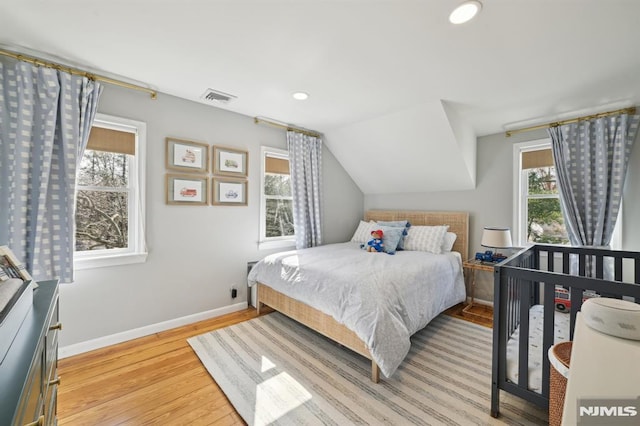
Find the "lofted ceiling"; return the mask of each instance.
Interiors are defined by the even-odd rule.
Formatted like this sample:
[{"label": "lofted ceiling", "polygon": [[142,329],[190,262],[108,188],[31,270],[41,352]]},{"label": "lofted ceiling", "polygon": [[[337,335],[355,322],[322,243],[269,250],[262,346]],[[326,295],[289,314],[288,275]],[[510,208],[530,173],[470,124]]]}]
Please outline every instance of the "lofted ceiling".
[{"label": "lofted ceiling", "polygon": [[[448,23],[448,15],[462,0],[67,0],[54,1],[6,0],[0,1],[0,46],[31,52],[41,52],[64,63],[149,86],[161,92],[198,102],[209,87],[238,97],[219,107],[250,116],[261,116],[324,133],[327,145],[365,194],[467,189],[475,187],[476,137],[538,123],[640,104],[640,57],[637,46],[640,41],[640,0],[484,0],[481,14],[471,22],[456,26]],[[299,90],[311,94],[307,101],[295,101],[290,95]]]}]

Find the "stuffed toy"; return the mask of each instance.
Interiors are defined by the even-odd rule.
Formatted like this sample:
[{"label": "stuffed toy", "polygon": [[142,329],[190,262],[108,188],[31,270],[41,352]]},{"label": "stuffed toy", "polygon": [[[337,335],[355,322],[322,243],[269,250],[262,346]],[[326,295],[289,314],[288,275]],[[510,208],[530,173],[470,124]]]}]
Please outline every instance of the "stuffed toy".
[{"label": "stuffed toy", "polygon": [[369,252],[384,252],[383,234],[383,230],[375,230],[370,233],[372,237],[365,246],[364,243],[361,247],[365,250]]}]

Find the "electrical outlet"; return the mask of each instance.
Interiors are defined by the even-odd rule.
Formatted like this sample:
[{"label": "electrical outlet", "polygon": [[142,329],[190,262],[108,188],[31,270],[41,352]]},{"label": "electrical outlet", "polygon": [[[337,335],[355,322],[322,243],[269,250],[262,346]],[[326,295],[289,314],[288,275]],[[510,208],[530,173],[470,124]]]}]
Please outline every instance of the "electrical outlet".
[{"label": "electrical outlet", "polygon": [[236,288],[234,287],[232,287],[231,290],[231,298],[236,298],[238,294],[237,294],[238,292]]}]

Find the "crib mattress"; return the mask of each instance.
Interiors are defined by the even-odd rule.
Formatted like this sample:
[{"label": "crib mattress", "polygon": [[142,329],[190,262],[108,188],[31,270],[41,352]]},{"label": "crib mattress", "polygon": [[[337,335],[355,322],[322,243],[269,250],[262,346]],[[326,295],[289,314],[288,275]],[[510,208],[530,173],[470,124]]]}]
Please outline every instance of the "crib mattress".
[{"label": "crib mattress", "polygon": [[[534,305],[529,312],[529,332],[530,330],[529,342],[528,389],[541,394],[542,380],[542,363],[543,357],[548,355],[542,351],[543,343],[543,327],[544,309],[543,305]],[[506,356],[507,360],[506,371],[508,380],[517,383],[519,375],[518,370],[518,364],[520,328],[518,327],[508,341]],[[554,344],[569,340],[569,330],[570,314],[561,312],[554,311]]]}]

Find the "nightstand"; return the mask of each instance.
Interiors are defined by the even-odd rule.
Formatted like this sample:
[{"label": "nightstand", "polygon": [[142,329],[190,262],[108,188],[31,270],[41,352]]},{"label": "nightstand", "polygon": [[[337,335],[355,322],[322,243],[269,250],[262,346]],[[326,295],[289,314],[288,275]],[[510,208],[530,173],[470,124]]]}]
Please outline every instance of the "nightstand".
[{"label": "nightstand", "polygon": [[469,304],[462,309],[462,314],[465,316],[479,317],[485,320],[492,319],[492,309],[485,309],[484,305],[474,305],[475,300],[476,272],[479,271],[493,273],[495,264],[491,263],[483,262],[474,259],[463,262],[463,267],[468,273],[470,281],[471,299]]}]

